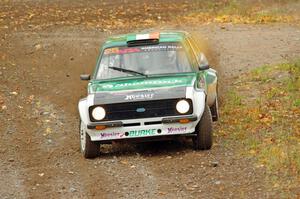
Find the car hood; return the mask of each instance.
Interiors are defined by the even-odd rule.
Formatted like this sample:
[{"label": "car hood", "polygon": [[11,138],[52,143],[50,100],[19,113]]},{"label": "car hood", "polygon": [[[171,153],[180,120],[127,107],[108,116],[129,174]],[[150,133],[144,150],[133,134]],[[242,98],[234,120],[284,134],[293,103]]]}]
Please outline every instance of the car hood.
[{"label": "car hood", "polygon": [[196,74],[178,74],[178,75],[168,76],[161,76],[142,78],[126,79],[110,81],[100,81],[94,80],[90,82],[89,87],[89,92],[94,95],[94,104],[120,103],[124,102],[135,101],[158,100],[163,99],[186,98],[186,88],[194,85]]}]

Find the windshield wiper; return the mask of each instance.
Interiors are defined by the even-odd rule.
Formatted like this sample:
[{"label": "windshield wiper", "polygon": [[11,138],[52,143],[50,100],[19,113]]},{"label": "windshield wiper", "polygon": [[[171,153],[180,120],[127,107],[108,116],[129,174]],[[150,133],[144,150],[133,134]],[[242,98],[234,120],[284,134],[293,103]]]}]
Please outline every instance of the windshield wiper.
[{"label": "windshield wiper", "polygon": [[124,72],[130,74],[136,74],[141,75],[147,77],[148,77],[146,74],[139,72],[127,69],[116,67],[108,67],[108,68],[122,72]]}]

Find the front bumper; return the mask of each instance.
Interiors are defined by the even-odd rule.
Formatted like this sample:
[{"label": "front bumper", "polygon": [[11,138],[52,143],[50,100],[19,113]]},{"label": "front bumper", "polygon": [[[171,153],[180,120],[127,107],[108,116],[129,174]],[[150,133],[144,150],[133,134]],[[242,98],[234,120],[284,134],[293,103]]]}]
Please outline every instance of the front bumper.
[{"label": "front bumper", "polygon": [[[187,135],[193,133],[195,130],[195,128],[203,114],[206,102],[206,94],[203,90],[192,87],[187,87],[185,99],[191,99],[193,104],[193,115],[185,115],[168,117],[168,116],[163,117],[137,118],[125,120],[114,120],[110,122],[91,122],[89,118],[89,107],[95,105],[94,98],[94,94],[90,94],[85,98],[80,100],[78,105],[80,118],[84,125],[85,123],[86,131],[90,136],[92,141],[109,141],[136,138],[160,138],[160,136],[172,137],[168,135]],[[107,128],[101,130],[96,130],[96,126],[103,125]],[[189,123],[180,123],[179,120],[182,119],[186,119],[189,118]]]},{"label": "front bumper", "polygon": [[[197,116],[191,115],[187,115],[189,116],[175,116],[162,118],[161,121],[151,122],[143,122],[142,125],[158,124],[164,124],[177,123],[181,121],[182,120],[187,120],[191,122],[193,122],[197,120]],[[87,125],[87,129],[96,129],[97,126],[116,127],[122,127],[130,125],[135,126],[140,126],[142,122],[126,123],[125,124],[121,121],[112,121],[110,122],[96,122]]]},{"label": "front bumper", "polygon": [[[124,123],[119,121],[113,122],[105,122],[89,124],[87,126],[87,132],[90,136],[92,141],[110,141],[123,139],[140,138],[144,138],[162,136],[174,135],[189,134],[194,132],[196,127],[198,118],[194,115],[187,116],[166,117],[156,121],[142,120],[135,120],[134,123]],[[103,130],[96,130],[96,126],[100,125],[108,127]],[[181,120],[189,120],[189,123],[180,123]]]}]

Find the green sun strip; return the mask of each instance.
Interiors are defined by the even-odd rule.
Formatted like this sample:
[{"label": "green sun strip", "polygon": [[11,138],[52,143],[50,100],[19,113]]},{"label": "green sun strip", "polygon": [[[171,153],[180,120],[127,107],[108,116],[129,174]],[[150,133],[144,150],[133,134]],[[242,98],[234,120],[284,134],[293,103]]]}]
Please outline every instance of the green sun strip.
[{"label": "green sun strip", "polygon": [[[189,86],[193,86],[196,79],[197,82],[202,82],[203,85],[200,87],[207,90],[207,85],[212,83],[215,79],[215,77],[211,75],[206,71],[199,71],[197,74],[196,72],[181,74],[166,74],[166,76],[154,76],[146,78],[139,76],[134,76],[118,78],[101,81],[102,80],[91,80],[90,84],[88,89],[90,93],[110,91],[133,90],[148,89],[155,88],[170,87]],[[194,85],[198,87],[201,85]],[[200,81],[201,78],[204,81]]]},{"label": "green sun strip", "polygon": [[156,77],[142,78],[134,77],[123,79],[114,80],[108,81],[101,81],[93,80],[89,86],[89,91],[94,92],[116,91],[127,90],[131,90],[148,89],[153,88],[170,87],[189,86],[193,86],[194,80],[195,82],[196,74],[194,73],[189,73],[186,75],[181,75],[183,74],[177,75],[168,76],[160,77],[162,76]]}]

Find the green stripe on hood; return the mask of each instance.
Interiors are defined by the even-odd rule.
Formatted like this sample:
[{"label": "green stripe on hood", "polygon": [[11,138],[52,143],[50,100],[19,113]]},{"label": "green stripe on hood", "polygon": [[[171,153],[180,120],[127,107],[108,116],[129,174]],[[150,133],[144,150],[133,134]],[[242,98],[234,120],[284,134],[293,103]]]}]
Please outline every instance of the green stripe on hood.
[{"label": "green stripe on hood", "polygon": [[167,87],[192,86],[193,86],[194,82],[196,78],[196,74],[192,74],[191,73],[187,74],[181,74],[169,76],[161,76],[137,78],[132,79],[132,77],[129,79],[122,79],[107,81],[92,80],[89,85],[89,90],[91,93],[107,91],[112,91],[133,90],[150,89],[154,88]]}]

